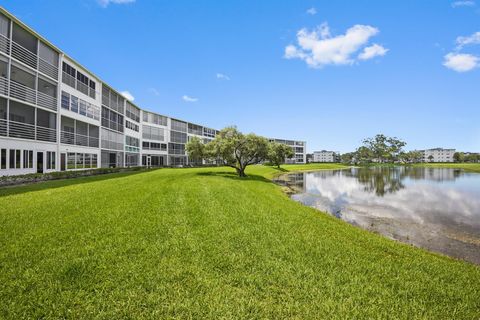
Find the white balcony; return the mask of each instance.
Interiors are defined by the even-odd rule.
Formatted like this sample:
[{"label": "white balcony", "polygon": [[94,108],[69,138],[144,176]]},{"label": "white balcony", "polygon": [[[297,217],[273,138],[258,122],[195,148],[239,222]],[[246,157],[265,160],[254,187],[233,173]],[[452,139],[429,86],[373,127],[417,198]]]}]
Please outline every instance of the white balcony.
[{"label": "white balcony", "polygon": [[81,134],[77,134],[65,131],[61,131],[61,137],[60,142],[64,144],[93,147],[98,147],[99,145],[99,139],[95,137],[91,137],[84,135]]},{"label": "white balcony", "polygon": [[22,62],[31,67],[35,69],[37,69],[38,60],[37,55],[26,49],[19,44],[14,41],[11,41],[12,46],[11,51],[11,56],[17,60]]}]

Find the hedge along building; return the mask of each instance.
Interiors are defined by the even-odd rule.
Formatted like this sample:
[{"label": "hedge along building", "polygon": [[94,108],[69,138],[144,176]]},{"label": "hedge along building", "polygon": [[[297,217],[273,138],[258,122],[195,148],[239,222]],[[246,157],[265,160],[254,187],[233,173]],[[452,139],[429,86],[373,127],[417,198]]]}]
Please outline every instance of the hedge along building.
[{"label": "hedge along building", "polygon": [[[181,166],[190,163],[184,147],[191,136],[196,136],[207,142],[215,138],[218,130],[144,110],[124,98],[121,94],[24,24],[0,6],[0,175],[11,175],[69,170],[79,170],[102,167],[143,166]],[[306,143],[301,141],[271,139],[292,146],[295,156],[286,162],[293,163],[306,163]]]}]

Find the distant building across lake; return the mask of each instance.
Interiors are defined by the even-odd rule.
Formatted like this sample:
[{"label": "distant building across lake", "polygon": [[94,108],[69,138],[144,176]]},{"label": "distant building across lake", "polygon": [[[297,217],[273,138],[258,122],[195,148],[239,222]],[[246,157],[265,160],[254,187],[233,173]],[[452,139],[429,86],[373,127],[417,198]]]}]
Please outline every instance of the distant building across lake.
[{"label": "distant building across lake", "polygon": [[321,151],[315,151],[313,154],[313,162],[339,162],[341,161],[339,152],[323,150]]},{"label": "distant building across lake", "polygon": [[454,155],[456,151],[455,149],[454,149],[432,148],[434,149],[419,150],[423,155],[423,161],[426,162],[454,162]]}]

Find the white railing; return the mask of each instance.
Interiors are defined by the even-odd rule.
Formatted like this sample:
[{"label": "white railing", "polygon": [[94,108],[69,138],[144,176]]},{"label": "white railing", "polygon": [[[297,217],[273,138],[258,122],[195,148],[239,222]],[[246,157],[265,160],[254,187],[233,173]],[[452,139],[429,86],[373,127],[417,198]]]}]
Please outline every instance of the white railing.
[{"label": "white railing", "polygon": [[72,132],[61,131],[61,136],[60,141],[61,143],[75,145],[93,147],[98,147],[99,145],[99,139],[95,137],[90,137],[85,135],[70,133]]},{"label": "white railing", "polygon": [[38,91],[37,94],[37,105],[56,111],[57,109],[57,98],[44,93]]},{"label": "white railing", "polygon": [[60,141],[61,143],[74,145],[75,143],[75,134],[70,132],[62,131],[61,132],[61,136]]},{"label": "white railing", "polygon": [[39,58],[39,66],[38,70],[43,73],[49,76],[54,79],[58,80],[58,67],[55,66],[46,61],[41,58]]},{"label": "white railing", "polygon": [[99,147],[99,138],[91,137],[89,137],[89,146],[92,147]]},{"label": "white railing", "polygon": [[34,140],[44,141],[51,142],[57,142],[56,129],[37,126],[31,124],[14,121],[4,120],[6,119],[0,119],[0,136],[4,136]]},{"label": "white railing", "polygon": [[36,140],[52,142],[57,142],[56,130],[52,128],[49,128],[38,126],[36,128]]},{"label": "white railing", "polygon": [[62,82],[68,85],[73,88],[76,88],[76,79],[72,76],[64,72],[62,72]]},{"label": "white railing", "polygon": [[7,124],[8,122],[6,121],[8,120],[0,119],[0,136],[7,136]]},{"label": "white railing", "polygon": [[83,94],[88,95],[89,93],[89,87],[83,83],[78,81],[77,82],[77,90],[83,93]]},{"label": "white railing", "polygon": [[9,121],[8,128],[8,136],[11,137],[21,138],[34,140],[35,138],[35,125],[13,121]]},{"label": "white railing", "polygon": [[5,96],[8,95],[8,79],[4,77],[0,77],[0,94],[5,95]]},{"label": "white railing", "polygon": [[0,51],[5,53],[8,54],[9,54],[10,48],[10,39],[9,39],[2,35],[0,35]]},{"label": "white railing", "polygon": [[11,82],[10,80],[10,96],[14,98],[34,104],[36,103],[36,90],[19,83],[12,80]]},{"label": "white railing", "polygon": [[12,41],[12,49],[11,56],[16,59],[35,69],[37,69],[37,55],[33,53],[14,41]]}]

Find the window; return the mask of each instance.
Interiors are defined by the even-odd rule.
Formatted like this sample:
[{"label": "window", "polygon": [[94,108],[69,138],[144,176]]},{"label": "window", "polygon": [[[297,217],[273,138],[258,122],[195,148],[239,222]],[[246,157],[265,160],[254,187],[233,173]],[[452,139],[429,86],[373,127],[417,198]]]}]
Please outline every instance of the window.
[{"label": "window", "polygon": [[146,122],[159,125],[166,126],[167,126],[168,118],[163,116],[151,113],[152,112],[143,111],[143,121]]},{"label": "window", "polygon": [[61,101],[61,107],[68,110],[70,109],[70,95],[67,93],[63,91],[62,90]]},{"label": "window", "polygon": [[144,141],[142,144],[142,148],[146,150],[154,150],[163,151],[167,151],[167,144],[163,143],[147,142]]},{"label": "window", "polygon": [[207,137],[211,137],[214,138],[216,133],[216,131],[214,129],[206,128],[204,126],[203,131],[203,135]]},{"label": "window", "polygon": [[140,122],[140,110],[129,102],[127,100],[126,105],[126,114],[125,112],[126,117],[127,117],[137,122]]},{"label": "window", "polygon": [[125,121],[126,123],[126,128],[127,128],[134,131],[138,132],[139,131],[139,127],[138,125],[131,122],[127,120]]},{"label": "window", "polygon": [[126,145],[130,146],[139,147],[139,139],[129,136],[126,136]]},{"label": "window", "polygon": [[7,149],[1,149],[0,156],[0,169],[6,169],[7,159]]},{"label": "window", "polygon": [[185,153],[185,146],[186,145],[182,144],[169,143],[168,146],[168,152],[169,154],[173,154],[184,155]]},{"label": "window", "polygon": [[67,169],[75,169],[75,153],[68,153],[67,156]]},{"label": "window", "polygon": [[185,133],[178,132],[174,131],[171,131],[170,134],[170,140],[171,142],[182,143],[186,143],[187,141],[187,134]]},{"label": "window", "polygon": [[102,106],[102,126],[121,132],[124,132],[123,121],[123,116],[107,108]]},{"label": "window", "polygon": [[142,137],[145,139],[161,141],[165,141],[164,133],[164,129],[145,125],[143,125],[142,128]]},{"label": "window", "polygon": [[10,24],[10,21],[6,17],[1,14],[0,15],[0,35],[5,36],[3,37],[9,38],[10,36],[9,28]]},{"label": "window", "polygon": [[47,151],[47,159],[46,166],[48,170],[54,170],[56,167],[56,153],[54,152]]},{"label": "window", "polygon": [[187,123],[180,121],[172,119],[171,122],[171,129],[177,131],[183,132],[187,132]]},{"label": "window", "polygon": [[10,169],[20,169],[21,167],[21,150],[11,149],[10,150]]},{"label": "window", "polygon": [[23,150],[23,168],[33,168],[33,151],[31,150]]},{"label": "window", "polygon": [[71,96],[71,111],[77,113],[78,113],[79,102],[78,101],[79,99],[77,97],[73,96]]}]

